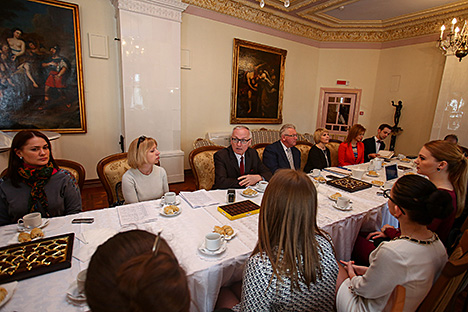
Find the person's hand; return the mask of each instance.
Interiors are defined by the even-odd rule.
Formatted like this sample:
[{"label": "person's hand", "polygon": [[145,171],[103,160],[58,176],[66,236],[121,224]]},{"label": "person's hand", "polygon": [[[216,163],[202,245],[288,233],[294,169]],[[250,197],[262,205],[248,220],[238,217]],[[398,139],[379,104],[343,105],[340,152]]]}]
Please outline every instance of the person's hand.
[{"label": "person's hand", "polygon": [[340,260],[340,262],[344,265],[346,270],[347,270],[349,278],[351,279],[356,276],[356,274],[353,267],[354,261],[348,261],[348,262]]},{"label": "person's hand", "polygon": [[379,231],[377,231],[369,233],[367,237],[365,238],[368,240],[372,240],[378,238],[383,238],[387,237],[383,232]]},{"label": "person's hand", "polygon": [[250,186],[254,185],[261,180],[262,180],[262,177],[260,175],[256,174],[257,175],[245,175],[241,176],[238,178],[239,182],[239,185],[246,187],[246,186]]},{"label": "person's hand", "polygon": [[368,155],[369,159],[372,159],[380,156],[380,154],[376,153],[371,153],[369,154]]},{"label": "person's hand", "polygon": [[385,230],[390,228],[394,229],[394,227],[388,224],[385,224],[381,229],[382,232],[385,232]]}]

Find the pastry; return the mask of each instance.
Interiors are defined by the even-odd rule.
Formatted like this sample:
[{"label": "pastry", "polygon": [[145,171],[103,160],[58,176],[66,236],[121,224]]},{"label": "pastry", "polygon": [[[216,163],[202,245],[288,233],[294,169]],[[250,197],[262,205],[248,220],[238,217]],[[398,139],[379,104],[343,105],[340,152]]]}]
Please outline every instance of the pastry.
[{"label": "pastry", "polygon": [[316,177],[314,177],[315,180],[322,183],[327,181],[326,180],[324,177],[320,176]]},{"label": "pastry", "polygon": [[378,174],[376,171],[372,170],[371,170],[367,173],[372,176],[377,176]]},{"label": "pastry", "polygon": [[331,197],[333,200],[337,200],[339,197],[343,197],[342,196],[341,194],[337,192],[337,193],[330,195],[330,199]]},{"label": "pastry", "polygon": [[4,300],[8,293],[6,289],[4,287],[0,287],[0,302],[2,302]]},{"label": "pastry", "polygon": [[31,241],[31,237],[29,233],[23,232],[19,234],[18,239],[18,240],[20,243],[27,242]]},{"label": "pastry", "polygon": [[250,188],[247,189],[242,192],[242,194],[250,196],[253,196],[258,194],[258,192]]},{"label": "pastry", "polygon": [[169,206],[164,207],[164,213],[167,215],[171,215],[179,211],[179,208],[177,206],[173,205],[169,205]]},{"label": "pastry", "polygon": [[231,226],[227,225],[226,225],[224,226],[223,227],[223,228],[225,235],[229,236],[233,234],[234,232]]},{"label": "pastry", "polygon": [[225,234],[224,233],[224,229],[222,228],[223,227],[215,226],[213,232],[218,233],[221,235]]},{"label": "pastry", "polygon": [[378,180],[375,180],[371,181],[372,184],[378,186],[383,186],[385,183],[382,181]]},{"label": "pastry", "polygon": [[41,229],[37,228],[33,228],[31,231],[30,235],[31,239],[37,238],[40,237],[44,237],[44,234]]}]

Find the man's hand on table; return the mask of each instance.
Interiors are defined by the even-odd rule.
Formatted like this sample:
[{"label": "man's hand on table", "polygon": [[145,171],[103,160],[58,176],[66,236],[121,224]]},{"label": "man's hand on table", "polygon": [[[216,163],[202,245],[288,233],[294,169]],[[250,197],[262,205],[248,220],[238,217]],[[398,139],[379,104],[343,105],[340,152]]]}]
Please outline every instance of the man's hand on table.
[{"label": "man's hand on table", "polygon": [[262,180],[262,178],[261,176],[257,174],[252,175],[248,174],[250,175],[245,175],[241,176],[238,178],[239,182],[240,185],[244,187],[255,185],[258,182]]}]

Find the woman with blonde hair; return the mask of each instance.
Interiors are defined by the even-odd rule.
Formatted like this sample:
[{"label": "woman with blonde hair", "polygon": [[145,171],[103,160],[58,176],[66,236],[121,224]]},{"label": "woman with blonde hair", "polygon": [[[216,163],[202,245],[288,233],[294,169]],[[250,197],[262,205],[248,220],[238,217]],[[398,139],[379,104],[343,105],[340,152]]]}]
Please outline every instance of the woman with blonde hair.
[{"label": "woman with blonde hair", "polygon": [[342,166],[360,164],[364,162],[364,145],[362,142],[366,129],[360,124],[355,124],[349,129],[348,134],[344,142],[340,144],[338,151],[338,157],[339,165]]},{"label": "woman with blonde hair", "polygon": [[240,303],[232,309],[236,311],[334,311],[334,302],[338,265],[335,256],[332,243],[328,235],[320,230],[316,223],[317,209],[317,192],[313,183],[304,172],[287,169],[277,171],[271,180],[264,194],[260,210],[258,238],[257,244],[246,264],[244,273]]},{"label": "woman with blonde hair", "polygon": [[329,143],[329,133],[327,129],[322,128],[318,128],[314,133],[313,137],[316,144],[310,149],[308,156],[307,162],[304,168],[304,172],[308,173],[314,169],[322,169],[331,166],[330,160],[331,158],[330,154],[330,150],[326,146],[326,144]]},{"label": "woman with blonde hair", "polygon": [[131,168],[122,176],[122,189],[123,195],[127,204],[156,199],[160,198],[164,193],[169,191],[166,171],[162,167],[158,166],[160,153],[157,149],[157,143],[155,139],[149,137],[141,136],[137,139],[133,140],[129,147],[128,155],[128,163]]}]

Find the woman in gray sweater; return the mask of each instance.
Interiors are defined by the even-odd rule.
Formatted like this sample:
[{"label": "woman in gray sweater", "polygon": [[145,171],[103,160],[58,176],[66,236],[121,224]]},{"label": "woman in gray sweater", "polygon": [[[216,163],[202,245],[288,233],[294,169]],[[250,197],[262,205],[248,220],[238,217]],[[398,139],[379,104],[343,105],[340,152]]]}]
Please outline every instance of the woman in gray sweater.
[{"label": "woman in gray sweater", "polygon": [[52,155],[50,141],[43,133],[33,130],[19,131],[13,139],[9,158],[9,164],[6,176],[0,182],[0,225],[14,223],[25,215],[32,212],[40,212],[43,218],[47,218],[77,213],[82,211],[80,190],[76,182],[70,173],[59,168]]}]

